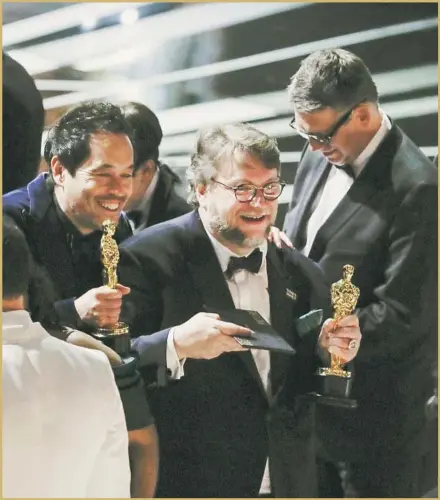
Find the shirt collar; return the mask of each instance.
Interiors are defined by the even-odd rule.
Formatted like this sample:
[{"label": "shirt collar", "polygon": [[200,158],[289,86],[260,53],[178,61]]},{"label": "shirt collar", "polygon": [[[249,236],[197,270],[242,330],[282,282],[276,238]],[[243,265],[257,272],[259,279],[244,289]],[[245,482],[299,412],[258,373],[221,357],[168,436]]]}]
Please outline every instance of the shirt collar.
[{"label": "shirt collar", "polygon": [[[33,323],[33,322],[28,311],[24,310],[15,310],[15,311],[2,312],[2,344],[13,344],[18,343],[26,339],[32,338],[44,334],[49,335],[41,326],[39,323]],[[32,327],[37,326],[37,329]]]},{"label": "shirt collar", "polygon": [[135,210],[143,213],[148,214],[151,204],[152,197],[154,193],[157,186],[160,174],[160,168],[159,163],[156,163],[156,170],[154,174],[151,182],[144,194],[141,200]]},{"label": "shirt collar", "polygon": [[382,118],[381,124],[378,130],[371,140],[360,154],[353,163],[352,167],[356,176],[357,178],[367,163],[379,146],[389,131],[392,127],[391,121],[385,113],[380,107],[379,111]]},{"label": "shirt collar", "polygon": [[[209,229],[209,225],[207,219],[207,213],[203,210],[199,209],[199,215],[204,228],[212,244],[215,253],[218,259],[223,273],[226,272],[229,263],[230,257],[246,257],[250,255],[255,249],[251,249],[246,255],[238,255],[225,246],[216,239],[211,233]],[[263,253],[263,263],[262,267],[260,271],[264,268],[264,264],[266,260],[267,250],[267,240],[263,244],[258,247]]]}]

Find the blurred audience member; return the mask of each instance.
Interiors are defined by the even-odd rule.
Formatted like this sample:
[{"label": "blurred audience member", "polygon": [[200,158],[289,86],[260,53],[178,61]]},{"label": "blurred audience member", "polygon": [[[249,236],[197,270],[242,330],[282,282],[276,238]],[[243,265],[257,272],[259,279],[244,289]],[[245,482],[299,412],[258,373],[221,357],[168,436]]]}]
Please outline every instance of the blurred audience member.
[{"label": "blurred audience member", "polygon": [[38,173],[41,154],[41,143],[44,124],[44,111],[42,98],[32,78],[22,66],[8,55],[3,52],[3,151],[3,158],[2,162],[3,168],[3,194],[16,189],[30,182]]},{"label": "blurred audience member", "polygon": [[2,384],[3,408],[2,433],[2,481],[4,497],[38,498],[95,497],[130,498],[130,476],[127,432],[122,405],[108,360],[101,352],[88,350],[69,345],[49,335],[39,323],[33,323],[25,306],[30,273],[30,253],[24,235],[11,219],[5,217],[3,223],[3,319],[2,359],[3,363]]},{"label": "blurred audience member", "polygon": [[179,216],[189,212],[192,208],[176,193],[176,186],[182,182],[177,175],[171,170],[169,166],[159,161],[159,148],[163,134],[158,118],[147,106],[133,101],[121,107],[123,113],[132,130],[132,141],[134,149],[136,169],[133,184],[133,191],[125,209],[130,220],[132,227],[136,231]]},{"label": "blurred audience member", "polygon": [[[116,241],[120,242],[132,234],[131,228],[122,210],[131,193],[134,168],[130,129],[119,108],[110,103],[82,103],[68,112],[50,129],[45,146],[45,158],[51,172],[41,174],[25,187],[3,196],[3,211],[11,216],[23,230],[36,263],[44,268],[52,281],[57,297],[44,321],[61,326],[92,332],[99,326],[111,325],[118,320],[122,295],[129,293],[129,289],[120,284],[114,290],[102,285],[103,269],[100,256],[101,225],[104,220],[110,219],[117,222]],[[154,493],[157,471],[157,451],[155,427],[147,404],[142,383],[134,363],[129,366],[113,367],[118,381],[120,375],[132,389],[125,388],[121,392],[129,433],[132,464],[132,495],[138,497],[151,497]]]},{"label": "blurred audience member", "polygon": [[[420,497],[437,483],[437,439],[433,421],[426,411],[426,403],[434,391],[433,369],[436,363],[438,293],[437,272],[437,172],[433,164],[381,108],[376,87],[369,70],[361,59],[345,49],[317,51],[306,58],[292,78],[288,93],[294,114],[291,126],[308,141],[298,168],[290,210],[285,219],[285,231],[297,249],[321,265],[329,283],[338,280],[343,265],[352,264],[355,268],[353,282],[361,290],[357,310],[364,341],[354,364],[353,396],[358,400],[358,409],[350,411],[341,408],[319,407],[317,414],[317,429],[322,448],[320,464],[320,496],[401,497]],[[345,469],[346,473],[342,483],[338,472]]]}]

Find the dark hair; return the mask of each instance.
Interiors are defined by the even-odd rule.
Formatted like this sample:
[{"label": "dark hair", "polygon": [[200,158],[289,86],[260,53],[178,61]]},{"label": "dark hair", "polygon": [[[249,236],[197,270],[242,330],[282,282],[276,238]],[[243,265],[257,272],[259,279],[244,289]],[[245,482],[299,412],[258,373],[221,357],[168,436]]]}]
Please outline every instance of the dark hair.
[{"label": "dark hair", "polygon": [[85,102],[68,111],[59,120],[50,130],[44,148],[44,157],[50,169],[51,160],[54,156],[58,157],[61,163],[73,177],[78,168],[88,159],[91,153],[90,148],[90,138],[92,134],[102,132],[125,135],[131,140],[131,129],[124,117],[120,108],[108,102]]},{"label": "dark hair", "polygon": [[139,166],[151,159],[157,162],[159,157],[159,148],[163,135],[162,129],[158,119],[154,112],[145,105],[135,102],[129,102],[121,107],[123,115],[130,126],[132,130],[132,138],[136,159],[136,166]]},{"label": "dark hair", "polygon": [[12,218],[4,215],[3,220],[3,300],[16,298],[26,295],[28,289],[30,276],[30,251],[24,235]]},{"label": "dark hair", "polygon": [[378,92],[369,70],[363,61],[353,53],[342,49],[328,49],[314,52],[302,61],[299,69],[293,76],[288,88],[289,100],[296,112],[310,113],[329,107],[339,111],[345,110],[363,101],[378,103]]},{"label": "dark hair", "polygon": [[38,173],[41,157],[41,142],[45,115],[42,98],[32,78],[22,65],[3,52],[3,72],[2,76],[3,98],[2,114],[3,118],[3,138],[2,149],[3,179],[2,188],[4,193],[20,188],[33,180]]},{"label": "dark hair", "polygon": [[187,175],[190,193],[188,197],[188,202],[197,208],[196,185],[201,184],[208,184],[224,162],[241,161],[243,155],[248,154],[260,160],[267,169],[277,168],[280,172],[280,153],[275,139],[261,132],[254,127],[246,123],[235,123],[208,127],[199,131],[196,143],[196,152],[192,155],[190,165],[187,170]]}]

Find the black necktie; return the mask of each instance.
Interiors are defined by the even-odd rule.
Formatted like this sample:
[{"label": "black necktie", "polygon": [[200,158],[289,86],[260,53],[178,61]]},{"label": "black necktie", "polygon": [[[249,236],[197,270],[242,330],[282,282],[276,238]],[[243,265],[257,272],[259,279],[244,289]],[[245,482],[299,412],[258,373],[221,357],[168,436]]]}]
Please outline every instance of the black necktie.
[{"label": "black necktie", "polygon": [[352,166],[348,164],[343,164],[345,165],[333,165],[340,170],[342,170],[350,177],[354,179],[355,177],[354,172]]},{"label": "black necktie", "polygon": [[241,269],[245,269],[254,274],[258,273],[261,266],[262,262],[263,255],[260,249],[256,249],[247,257],[231,257],[229,261],[227,269],[225,273],[226,276],[229,280],[235,272]]}]

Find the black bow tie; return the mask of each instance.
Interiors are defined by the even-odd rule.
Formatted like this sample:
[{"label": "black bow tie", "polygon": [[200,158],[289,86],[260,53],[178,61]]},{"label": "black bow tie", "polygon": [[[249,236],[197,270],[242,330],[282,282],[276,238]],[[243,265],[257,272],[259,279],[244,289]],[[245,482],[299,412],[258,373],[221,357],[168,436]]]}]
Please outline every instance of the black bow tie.
[{"label": "black bow tie", "polygon": [[354,179],[355,177],[354,172],[352,166],[348,164],[343,164],[345,165],[334,165],[337,169],[342,170],[350,177]]},{"label": "black bow tie", "polygon": [[260,249],[256,249],[247,257],[231,257],[229,261],[227,269],[225,272],[226,278],[230,279],[234,273],[241,269],[245,269],[254,274],[258,273],[261,266],[262,262],[263,255]]}]

